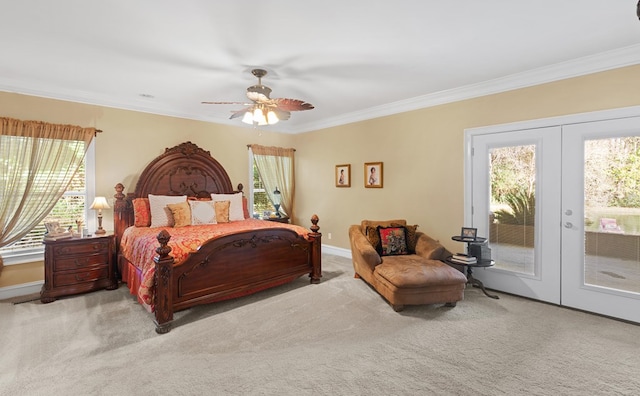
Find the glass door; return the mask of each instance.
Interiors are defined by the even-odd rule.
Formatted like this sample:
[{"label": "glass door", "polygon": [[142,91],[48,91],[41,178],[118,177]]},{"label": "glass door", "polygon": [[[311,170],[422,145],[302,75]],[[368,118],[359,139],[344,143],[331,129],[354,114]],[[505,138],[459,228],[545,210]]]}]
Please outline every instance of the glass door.
[{"label": "glass door", "polygon": [[478,270],[473,275],[482,280],[486,287],[549,302],[560,303],[560,231],[558,225],[560,221],[560,153],[561,127],[551,127],[472,136],[472,226],[478,229],[478,235],[488,237],[488,243],[495,266],[486,271]]},{"label": "glass door", "polygon": [[640,323],[640,118],[633,118],[577,124],[563,127],[563,146],[562,173],[563,177],[562,212],[562,304],[572,307]]}]

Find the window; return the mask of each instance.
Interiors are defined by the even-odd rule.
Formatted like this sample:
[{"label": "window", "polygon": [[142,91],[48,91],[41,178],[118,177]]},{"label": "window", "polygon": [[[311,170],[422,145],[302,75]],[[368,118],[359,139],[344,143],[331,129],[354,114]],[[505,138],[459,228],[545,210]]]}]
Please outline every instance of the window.
[{"label": "window", "polygon": [[252,217],[257,218],[268,217],[268,213],[265,217],[265,212],[275,212],[275,208],[269,198],[259,174],[256,164],[253,161],[253,187],[252,191],[253,205]]},{"label": "window", "polygon": [[[273,199],[279,196],[279,207],[278,212],[293,219],[294,166],[294,155],[295,149],[290,148],[268,147],[257,145],[249,145],[249,176],[252,181],[249,193],[249,208],[253,211],[253,218],[260,218],[265,216],[266,211],[268,216],[276,211]],[[274,194],[277,189],[278,193]]]},{"label": "window", "polygon": [[25,262],[43,260],[44,247],[42,243],[45,232],[44,222],[53,220],[58,221],[63,228],[71,226],[75,228],[77,219],[84,219],[85,223],[83,227],[93,227],[94,220],[90,218],[87,225],[88,204],[94,195],[94,184],[88,181],[94,180],[95,170],[95,152],[93,141],[87,150],[84,163],[74,177],[64,195],[56,204],[48,216],[20,240],[0,249],[5,265],[17,264]]}]

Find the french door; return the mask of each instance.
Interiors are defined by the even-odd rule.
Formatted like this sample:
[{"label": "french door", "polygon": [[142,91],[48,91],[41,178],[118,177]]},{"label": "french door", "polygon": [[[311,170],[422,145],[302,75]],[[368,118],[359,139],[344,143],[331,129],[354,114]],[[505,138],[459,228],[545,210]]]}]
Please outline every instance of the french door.
[{"label": "french door", "polygon": [[471,147],[471,222],[480,235],[487,235],[496,266],[474,273],[487,287],[523,296],[640,323],[640,117],[598,121],[474,135],[468,140]]},{"label": "french door", "polygon": [[[472,201],[473,209],[472,226],[478,229],[478,235],[488,237],[492,256],[496,263],[490,271],[478,270],[473,275],[481,279],[487,277],[485,285],[494,289],[553,303],[560,303],[560,231],[559,226],[561,177],[560,172],[561,127],[549,127],[475,136],[473,140],[472,174]],[[521,219],[506,219],[510,213]],[[515,210],[508,206],[511,202]]]},{"label": "french door", "polygon": [[621,119],[563,126],[563,147],[562,170],[563,187],[562,204],[562,304],[572,307],[640,323],[640,226],[640,130],[640,118]]}]

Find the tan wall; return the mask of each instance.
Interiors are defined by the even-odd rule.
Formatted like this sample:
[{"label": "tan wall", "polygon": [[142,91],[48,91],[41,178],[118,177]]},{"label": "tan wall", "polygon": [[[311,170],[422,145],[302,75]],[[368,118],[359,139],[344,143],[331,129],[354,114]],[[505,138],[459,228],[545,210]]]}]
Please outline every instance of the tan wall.
[{"label": "tan wall", "polygon": [[[459,234],[463,221],[463,200],[464,130],[469,128],[601,110],[640,105],[640,65],[443,105],[386,117],[302,134],[295,137],[296,154],[302,164],[296,169],[298,209],[302,212],[316,211],[319,216],[324,243],[348,249],[348,226],[366,218],[377,219],[404,218],[443,243],[451,251],[461,250],[459,245],[450,239],[451,235]],[[364,189],[364,162],[384,161],[384,189]],[[336,188],[334,177],[335,165],[352,164],[351,188]],[[332,240],[327,239],[327,233],[332,233]]]},{"label": "tan wall", "polygon": [[[250,129],[136,112],[0,92],[0,116],[57,123],[64,123],[95,127],[104,131],[96,139],[96,194],[111,197],[115,193],[114,186],[121,181],[129,192],[133,191],[138,176],[150,160],[161,154],[165,149],[185,141],[191,141],[211,153],[227,170],[234,187],[240,182],[249,188],[247,144],[257,144],[289,147],[292,139],[291,135],[267,132]],[[43,280],[43,262],[20,265],[5,266],[0,278],[0,287]],[[103,224],[106,229],[113,230],[113,212],[107,209],[103,214]]]},{"label": "tan wall", "polygon": [[[356,123],[297,135],[279,134],[221,125],[0,92],[0,116],[91,126],[104,130],[97,140],[97,195],[113,196],[113,185],[121,181],[130,190],[134,188],[137,176],[148,162],[168,147],[189,140],[208,150],[229,171],[232,182],[248,185],[247,143],[296,147],[296,223],[307,225],[311,214],[319,214],[323,243],[348,249],[347,227],[365,218],[374,219],[405,218],[444,243],[451,250],[459,249],[449,236],[459,233],[463,218],[463,130],[468,128],[636,105],[640,105],[640,65],[591,75]],[[0,278],[0,287],[35,281],[42,279],[42,264],[7,266]],[[384,161],[384,189],[364,189],[363,163]],[[336,188],[334,173],[337,164],[352,164],[352,188]],[[111,225],[111,212],[106,211],[104,225]]]}]

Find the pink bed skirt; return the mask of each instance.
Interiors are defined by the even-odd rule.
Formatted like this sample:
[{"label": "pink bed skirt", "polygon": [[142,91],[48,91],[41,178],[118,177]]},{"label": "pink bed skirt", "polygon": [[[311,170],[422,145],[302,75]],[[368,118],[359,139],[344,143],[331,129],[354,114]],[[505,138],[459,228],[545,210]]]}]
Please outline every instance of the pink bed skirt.
[{"label": "pink bed skirt", "polygon": [[131,295],[134,295],[138,301],[140,303],[145,306],[149,310],[151,310],[149,306],[138,296],[138,291],[142,282],[142,270],[136,267],[132,264],[126,260],[126,268],[123,268],[122,279],[123,282],[126,283]]}]

